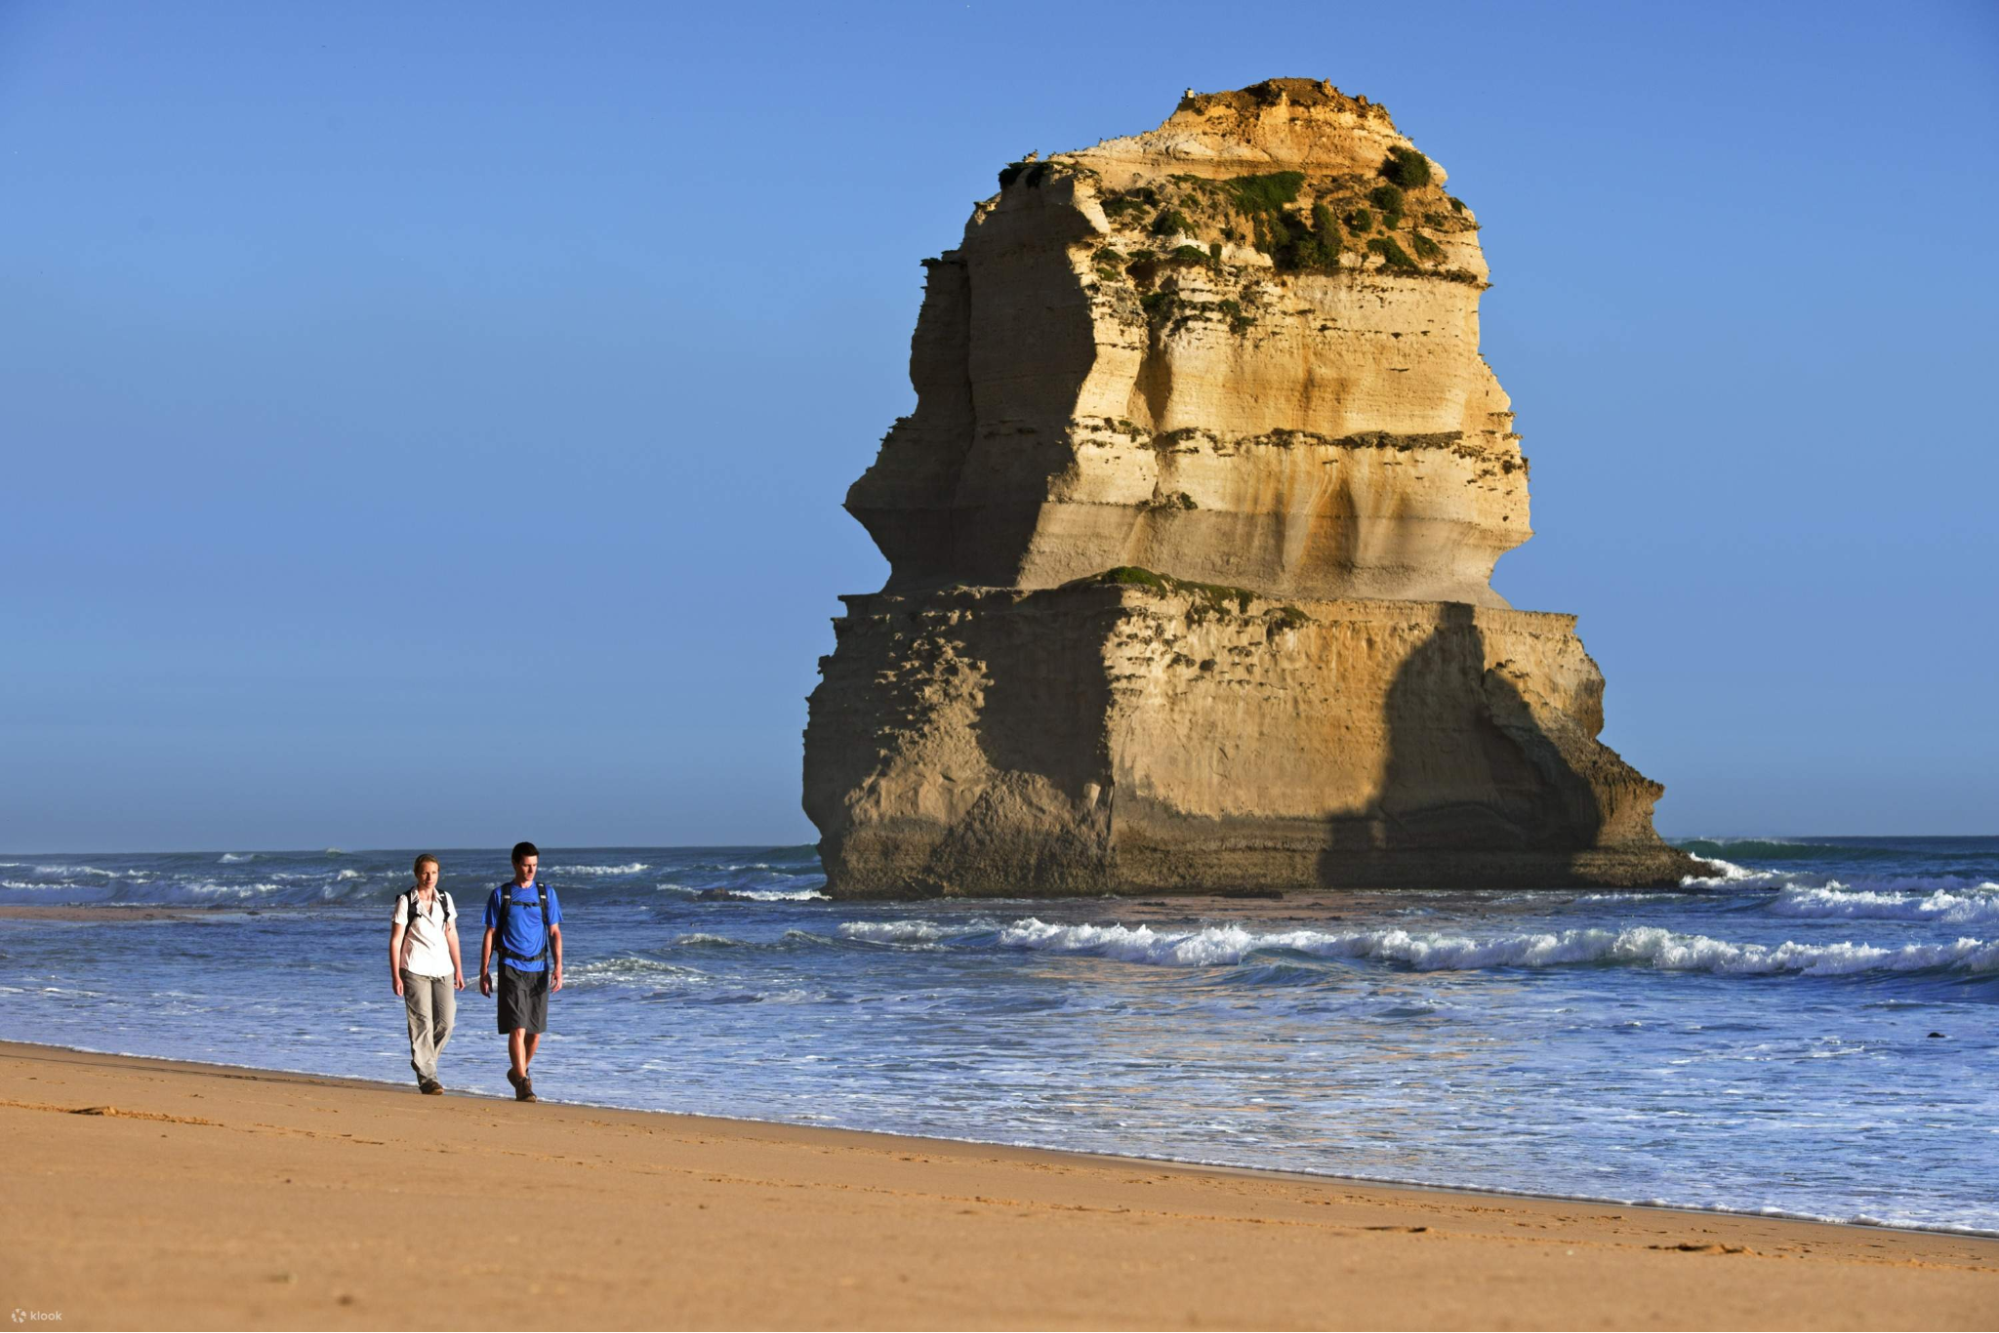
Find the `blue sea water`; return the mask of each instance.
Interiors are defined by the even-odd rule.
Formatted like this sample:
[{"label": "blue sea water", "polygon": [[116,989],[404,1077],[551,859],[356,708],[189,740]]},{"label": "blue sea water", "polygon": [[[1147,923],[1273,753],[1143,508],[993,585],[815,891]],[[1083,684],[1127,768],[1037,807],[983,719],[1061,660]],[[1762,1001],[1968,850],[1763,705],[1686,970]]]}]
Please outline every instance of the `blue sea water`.
[{"label": "blue sea water", "polygon": [[[1999,838],[1811,838],[1683,843],[1727,870],[1668,893],[1396,891],[1191,911],[1168,900],[833,903],[810,848],[546,850],[543,877],[562,893],[569,971],[536,1072],[538,1091],[558,1099],[1421,1183],[1999,1232]],[[155,920],[0,919],[0,1039],[389,1080],[412,1077],[385,950],[392,899],[409,881],[407,852],[329,852],[0,856],[0,904],[154,904],[208,909]],[[504,1095],[504,1056],[490,1003],[468,988],[441,1072],[450,1087]],[[473,966],[484,895],[507,874],[501,852],[441,852]]]}]

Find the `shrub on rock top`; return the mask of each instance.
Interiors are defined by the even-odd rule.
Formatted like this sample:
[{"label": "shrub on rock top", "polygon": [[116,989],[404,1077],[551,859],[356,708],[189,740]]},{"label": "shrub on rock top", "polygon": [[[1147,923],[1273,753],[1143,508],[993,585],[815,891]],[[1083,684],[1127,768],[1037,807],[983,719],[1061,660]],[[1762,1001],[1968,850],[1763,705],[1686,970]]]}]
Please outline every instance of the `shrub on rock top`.
[{"label": "shrub on rock top", "polygon": [[1417,189],[1431,184],[1432,175],[1429,160],[1422,154],[1412,149],[1398,146],[1390,149],[1379,170],[1379,175],[1393,185],[1408,189]]}]

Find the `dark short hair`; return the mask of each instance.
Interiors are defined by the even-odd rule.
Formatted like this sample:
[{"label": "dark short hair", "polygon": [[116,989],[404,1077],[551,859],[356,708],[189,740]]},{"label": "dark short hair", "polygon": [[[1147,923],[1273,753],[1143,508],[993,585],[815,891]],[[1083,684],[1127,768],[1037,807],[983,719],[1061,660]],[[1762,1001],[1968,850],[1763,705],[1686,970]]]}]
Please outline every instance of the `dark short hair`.
[{"label": "dark short hair", "polygon": [[533,842],[523,841],[514,845],[511,855],[512,862],[517,865],[529,857],[539,858],[539,850]]}]

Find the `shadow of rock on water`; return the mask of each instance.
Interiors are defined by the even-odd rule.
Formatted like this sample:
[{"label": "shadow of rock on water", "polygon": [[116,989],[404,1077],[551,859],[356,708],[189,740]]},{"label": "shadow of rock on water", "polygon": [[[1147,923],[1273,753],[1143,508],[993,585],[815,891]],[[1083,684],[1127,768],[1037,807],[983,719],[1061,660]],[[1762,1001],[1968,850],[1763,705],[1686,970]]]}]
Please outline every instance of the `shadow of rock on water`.
[{"label": "shadow of rock on water", "polygon": [[1584,713],[1574,717],[1526,698],[1502,661],[1490,664],[1476,609],[1465,603],[1441,603],[1431,633],[1400,665],[1386,697],[1386,756],[1378,796],[1364,812],[1332,817],[1317,872],[1322,885],[1438,883],[1453,885],[1575,882],[1581,870],[1574,858],[1600,846],[1611,825],[1605,802],[1624,786],[1643,799],[1642,834],[1634,840],[1659,845],[1649,823],[1650,804],[1664,789],[1639,775],[1594,739],[1601,725],[1600,682],[1569,704]]}]

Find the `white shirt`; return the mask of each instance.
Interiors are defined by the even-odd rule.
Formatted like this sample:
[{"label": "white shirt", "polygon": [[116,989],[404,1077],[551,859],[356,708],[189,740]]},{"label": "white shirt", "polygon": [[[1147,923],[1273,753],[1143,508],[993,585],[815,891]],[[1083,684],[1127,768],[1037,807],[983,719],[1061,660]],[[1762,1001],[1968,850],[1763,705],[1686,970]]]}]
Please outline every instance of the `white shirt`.
[{"label": "white shirt", "polygon": [[397,898],[392,917],[393,924],[408,926],[404,938],[402,968],[414,975],[428,977],[452,977],[454,972],[447,936],[455,936],[456,910],[450,896],[438,890],[428,905],[420,907],[414,922],[409,921],[409,894],[407,890]]}]

